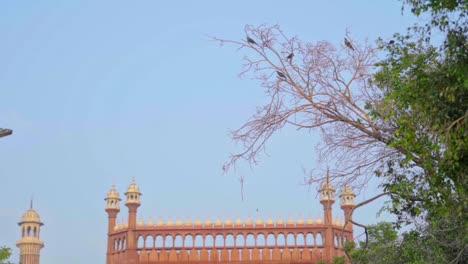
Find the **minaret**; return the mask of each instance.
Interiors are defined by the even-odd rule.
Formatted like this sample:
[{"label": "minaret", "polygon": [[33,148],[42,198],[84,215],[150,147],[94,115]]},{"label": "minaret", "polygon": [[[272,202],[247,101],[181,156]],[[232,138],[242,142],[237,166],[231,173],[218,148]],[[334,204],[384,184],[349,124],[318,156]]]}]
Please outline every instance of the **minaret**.
[{"label": "minaret", "polygon": [[105,211],[107,212],[108,216],[108,231],[107,252],[106,263],[108,264],[112,264],[113,243],[110,237],[110,234],[114,231],[116,224],[116,217],[120,210],[119,203],[121,200],[118,193],[115,188],[115,185],[113,184],[105,199],[106,203]]},{"label": "minaret", "polygon": [[345,185],[341,190],[340,197],[341,203],[341,207],[344,212],[346,226],[346,230],[353,231],[353,224],[351,223],[347,223],[350,218],[351,214],[351,212],[355,206],[354,198],[356,196],[353,191],[352,188],[347,185]]},{"label": "minaret", "polygon": [[140,205],[140,200],[141,194],[138,186],[135,181],[135,179],[133,176],[132,182],[129,186],[126,193],[125,192],[126,197],[126,201],[125,205],[129,208],[128,225],[128,239],[127,252],[128,264],[137,264],[138,262],[137,244],[135,232],[136,226],[137,209]]},{"label": "minaret", "polygon": [[333,237],[332,222],[333,222],[332,215],[332,206],[335,201],[335,190],[329,180],[329,171],[327,169],[326,179],[322,183],[320,189],[320,201],[323,206],[324,210],[324,224],[326,228],[324,236],[323,246],[324,245],[323,253],[324,261],[331,261],[333,255],[334,249],[333,245],[334,245]]},{"label": "minaret", "polygon": [[335,200],[335,190],[329,180],[329,173],[327,169],[327,173],[326,178],[322,183],[319,192],[320,190],[320,201],[322,204],[324,208],[324,224],[327,225],[331,225],[332,223],[332,205],[334,204]]},{"label": "minaret", "polygon": [[20,264],[39,264],[40,254],[40,250],[44,247],[44,243],[40,239],[40,228],[43,224],[40,220],[38,213],[34,210],[31,202],[30,209],[26,211],[23,215],[22,220],[18,224],[21,228],[21,238],[16,244],[20,251]]}]

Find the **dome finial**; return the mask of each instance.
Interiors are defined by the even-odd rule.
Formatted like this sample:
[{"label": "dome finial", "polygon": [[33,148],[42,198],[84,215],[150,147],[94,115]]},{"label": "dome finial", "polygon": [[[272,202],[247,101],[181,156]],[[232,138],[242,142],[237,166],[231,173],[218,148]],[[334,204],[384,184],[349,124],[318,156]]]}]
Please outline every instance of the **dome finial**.
[{"label": "dome finial", "polygon": [[30,204],[30,209],[33,209],[33,195],[31,195]]}]

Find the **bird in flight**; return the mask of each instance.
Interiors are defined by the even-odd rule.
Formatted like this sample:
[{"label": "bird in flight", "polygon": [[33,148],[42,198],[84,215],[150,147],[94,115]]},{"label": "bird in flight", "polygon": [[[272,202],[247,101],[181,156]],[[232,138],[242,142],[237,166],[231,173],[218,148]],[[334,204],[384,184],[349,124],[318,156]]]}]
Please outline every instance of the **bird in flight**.
[{"label": "bird in flight", "polygon": [[247,39],[246,37],[248,43],[251,44],[255,44],[256,45],[257,44],[253,39],[248,36],[247,35]]},{"label": "bird in flight", "polygon": [[346,46],[347,47],[351,49],[351,50],[355,50],[354,49],[350,41],[346,38],[344,38],[344,43]]}]

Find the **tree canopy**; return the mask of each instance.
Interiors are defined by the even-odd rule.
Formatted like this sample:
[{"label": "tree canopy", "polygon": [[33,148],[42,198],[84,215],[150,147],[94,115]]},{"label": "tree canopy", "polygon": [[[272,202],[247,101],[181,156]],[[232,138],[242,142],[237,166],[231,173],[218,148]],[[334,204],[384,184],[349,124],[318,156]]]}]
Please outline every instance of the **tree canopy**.
[{"label": "tree canopy", "polygon": [[9,259],[11,255],[11,249],[6,247],[0,247],[0,264],[13,264],[13,263],[9,261]]}]

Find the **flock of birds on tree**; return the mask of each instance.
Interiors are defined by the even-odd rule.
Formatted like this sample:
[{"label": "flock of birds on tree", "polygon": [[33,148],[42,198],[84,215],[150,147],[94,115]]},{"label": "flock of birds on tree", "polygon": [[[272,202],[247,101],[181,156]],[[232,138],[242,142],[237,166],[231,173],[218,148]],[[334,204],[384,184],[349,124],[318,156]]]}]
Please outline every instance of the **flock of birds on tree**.
[{"label": "flock of birds on tree", "polygon": [[[354,51],[354,48],[351,42],[346,38],[344,38],[344,43],[346,47]],[[251,38],[252,37],[247,36],[246,39],[248,44],[251,45],[258,45],[256,41]],[[278,70],[276,72],[279,78],[284,79],[282,80],[287,80],[287,76],[282,72]],[[292,52],[285,58],[291,63],[294,56],[294,53]],[[393,40],[389,43],[392,44],[393,44],[394,41]]]}]

